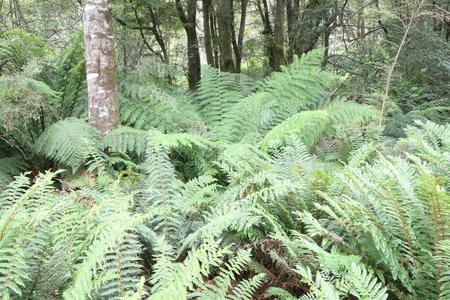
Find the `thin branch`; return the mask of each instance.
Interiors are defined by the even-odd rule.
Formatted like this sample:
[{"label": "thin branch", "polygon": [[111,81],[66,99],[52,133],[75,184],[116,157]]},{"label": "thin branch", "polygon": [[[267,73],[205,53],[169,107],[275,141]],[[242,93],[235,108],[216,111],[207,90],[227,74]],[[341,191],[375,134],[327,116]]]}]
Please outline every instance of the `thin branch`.
[{"label": "thin branch", "polygon": [[162,55],[158,52],[153,49],[150,45],[145,37],[145,36],[141,22],[141,20],[138,15],[136,8],[133,7],[134,14],[139,25],[139,31],[142,39],[145,44],[150,51],[159,57],[160,57],[161,60],[164,61],[164,59]]},{"label": "thin branch", "polygon": [[418,15],[421,8],[425,1],[426,0],[421,0],[419,4],[413,13],[408,23],[404,34],[400,44],[399,43],[398,49],[393,62],[389,70],[385,87],[384,95],[382,99],[382,103],[378,122],[378,126],[382,126],[385,111],[386,101],[387,101],[391,83],[393,73],[402,49],[406,43],[407,37],[414,21]]}]

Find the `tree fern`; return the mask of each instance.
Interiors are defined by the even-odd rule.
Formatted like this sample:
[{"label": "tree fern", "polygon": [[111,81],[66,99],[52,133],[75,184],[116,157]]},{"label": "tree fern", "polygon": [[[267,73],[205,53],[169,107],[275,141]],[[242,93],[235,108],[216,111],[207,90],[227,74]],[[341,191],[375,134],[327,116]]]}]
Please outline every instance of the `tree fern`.
[{"label": "tree fern", "polygon": [[356,122],[366,120],[374,117],[374,111],[369,108],[357,104],[337,102],[329,105],[326,109],[313,111],[307,111],[301,112],[291,117],[268,132],[264,138],[260,141],[260,145],[263,149],[267,149],[270,147],[281,143],[283,139],[291,135],[300,135],[304,143],[310,148],[317,140],[320,135],[334,124],[343,124],[351,122]]},{"label": "tree fern", "polygon": [[164,132],[186,131],[204,134],[205,130],[203,122],[198,113],[196,107],[189,102],[186,98],[181,96],[175,97],[168,95],[169,99],[173,100],[169,103],[162,101],[156,101],[153,97],[146,101],[141,101],[125,99],[121,100],[121,115],[122,125],[131,126],[138,129],[146,129],[157,128]]},{"label": "tree fern", "polygon": [[229,112],[234,104],[238,102],[238,100],[244,96],[241,91],[237,81],[239,75],[223,72],[211,67],[203,67],[203,75],[195,94],[195,98],[201,108],[201,113],[210,129],[215,133],[217,137],[220,137],[220,132],[226,125],[225,115]]},{"label": "tree fern", "polygon": [[268,78],[264,81],[263,89],[269,92],[276,101],[273,109],[273,115],[271,125],[272,127],[278,124],[294,114],[300,111],[317,109],[322,103],[327,101],[325,94],[329,86],[340,78],[336,75],[320,69],[319,66],[321,59],[321,53],[319,49],[308,52],[300,57],[296,57],[291,65],[281,67],[283,72],[275,72]]},{"label": "tree fern", "polygon": [[[244,139],[254,142],[258,137],[294,114],[301,111],[319,108],[328,101],[326,90],[339,78],[319,68],[321,54],[315,50],[299,58],[296,58],[292,64],[283,68],[283,72],[275,73],[260,84],[258,92],[251,94],[237,102],[237,98],[234,87],[226,88],[226,86],[231,84],[218,73],[206,73],[204,81],[211,77],[212,83],[205,84],[205,91],[201,91],[202,99],[208,99],[206,110],[210,110],[210,102],[215,108],[216,120],[220,116],[221,125],[215,129],[217,139],[222,139],[237,142]],[[217,99],[215,95],[224,95],[222,99]],[[218,90],[212,89],[215,83]],[[206,122],[211,123],[207,116]],[[222,83],[217,84],[214,80]]]},{"label": "tree fern", "polygon": [[109,151],[114,152],[118,152],[125,153],[134,154],[141,158],[143,157],[148,147],[148,132],[144,130],[132,128],[132,127],[121,126],[118,128],[101,138],[101,146]]},{"label": "tree fern", "polygon": [[19,175],[20,172],[25,170],[27,165],[20,157],[7,157],[5,158],[0,158],[0,190],[2,190],[9,182],[13,180],[13,176],[18,175]]},{"label": "tree fern", "polygon": [[157,127],[164,131],[169,132],[174,131],[176,127],[171,117],[170,113],[171,107],[166,107],[160,104],[148,104],[144,102],[132,101],[122,101],[121,106],[121,116],[122,124],[127,126],[131,126],[137,129],[148,129]]},{"label": "tree fern", "polygon": [[143,158],[147,149],[153,145],[162,145],[171,149],[180,149],[184,147],[192,148],[196,146],[201,149],[207,149],[215,147],[216,145],[207,139],[199,135],[188,133],[171,133],[165,134],[157,130],[144,130],[123,126],[121,126],[102,138],[101,143],[102,148],[115,152],[127,153],[136,155],[140,158]]},{"label": "tree fern", "polygon": [[97,150],[98,137],[98,133],[89,125],[85,122],[78,119],[70,118],[59,122],[58,122],[49,127],[39,138],[36,142],[34,147],[36,153],[54,160],[73,169],[75,171],[86,162],[93,150]]}]

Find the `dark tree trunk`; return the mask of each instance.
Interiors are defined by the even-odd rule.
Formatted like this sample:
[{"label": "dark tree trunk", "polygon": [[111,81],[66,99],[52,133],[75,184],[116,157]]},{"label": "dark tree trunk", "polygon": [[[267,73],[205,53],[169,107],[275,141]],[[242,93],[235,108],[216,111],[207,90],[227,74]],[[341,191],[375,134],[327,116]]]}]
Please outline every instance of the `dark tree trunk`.
[{"label": "dark tree trunk", "polygon": [[321,4],[321,0],[310,0],[306,8],[305,12],[300,21],[301,21],[296,32],[296,37],[295,54],[300,55],[308,52],[313,49],[317,42],[321,34],[319,28],[320,24],[322,20],[323,16],[315,11],[319,8]]},{"label": "dark tree trunk", "polygon": [[201,67],[199,50],[198,41],[196,30],[196,0],[187,0],[186,14],[180,1],[181,0],[176,0],[176,5],[179,17],[181,21],[186,32],[187,38],[188,67],[188,77],[189,87],[191,90],[195,90],[201,77]]},{"label": "dark tree trunk", "polygon": [[203,16],[204,38],[204,44],[206,55],[208,65],[213,66],[214,66],[214,58],[212,44],[211,35],[210,16],[211,4],[211,0],[202,0],[203,10]]},{"label": "dark tree trunk", "polygon": [[292,63],[296,41],[295,27],[299,17],[300,1],[298,0],[286,0],[287,27],[288,48],[287,53],[287,61],[288,63]]},{"label": "dark tree trunk", "polygon": [[214,60],[214,67],[216,68],[220,68],[219,46],[218,43],[217,23],[217,22],[214,14],[211,14],[210,19],[210,25],[212,41],[213,50]]},{"label": "dark tree trunk", "polygon": [[248,0],[241,0],[241,9],[240,22],[238,34],[236,39],[236,35],[233,24],[233,48],[235,56],[235,70],[236,74],[241,72],[241,67],[243,48],[243,42],[245,30],[246,16],[247,10]]},{"label": "dark tree trunk", "polygon": [[281,71],[281,65],[285,64],[284,47],[284,33],[285,11],[285,5],[284,0],[277,0],[275,9],[274,30],[274,37],[273,39],[274,43],[273,47],[274,67],[274,71]]},{"label": "dark tree trunk", "polygon": [[329,44],[330,34],[330,30],[326,30],[324,34],[324,50],[323,59],[321,64],[322,68],[325,68],[328,62],[329,56]]},{"label": "dark tree trunk", "polygon": [[257,7],[262,21],[264,26],[263,32],[262,33],[264,37],[266,45],[266,53],[268,58],[269,66],[270,70],[274,70],[273,44],[273,34],[271,25],[270,21],[268,5],[266,0],[257,0]]},{"label": "dark tree trunk", "polygon": [[159,17],[155,11],[150,6],[149,11],[152,22],[151,30],[163,54],[163,62],[167,63],[168,64],[170,62],[166,44],[162,33],[160,28],[160,24]]},{"label": "dark tree trunk", "polygon": [[232,33],[233,19],[232,4],[232,0],[219,0],[217,8],[217,19],[219,35],[220,60],[221,62],[221,70],[225,72],[234,72],[235,68],[234,66],[232,46]]}]

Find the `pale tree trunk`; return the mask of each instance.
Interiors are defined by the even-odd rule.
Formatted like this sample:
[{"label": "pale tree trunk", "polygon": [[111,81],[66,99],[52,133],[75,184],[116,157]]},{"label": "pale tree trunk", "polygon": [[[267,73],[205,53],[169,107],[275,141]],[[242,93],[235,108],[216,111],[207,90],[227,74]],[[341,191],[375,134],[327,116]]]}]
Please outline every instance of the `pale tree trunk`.
[{"label": "pale tree trunk", "polygon": [[85,0],[83,3],[83,18],[85,49],[86,68],[87,84],[88,87],[89,123],[98,130],[103,135],[112,131],[119,122],[119,102],[118,97],[114,39],[112,27],[112,21],[111,6],[107,0]]}]

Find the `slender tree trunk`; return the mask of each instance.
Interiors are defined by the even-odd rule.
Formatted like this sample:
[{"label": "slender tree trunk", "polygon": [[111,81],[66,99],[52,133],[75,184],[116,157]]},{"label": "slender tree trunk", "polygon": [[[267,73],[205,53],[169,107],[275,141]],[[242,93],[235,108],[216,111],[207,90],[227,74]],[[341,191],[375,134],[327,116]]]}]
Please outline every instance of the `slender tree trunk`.
[{"label": "slender tree trunk", "polygon": [[186,32],[187,38],[188,66],[188,77],[189,87],[191,90],[195,90],[201,77],[201,67],[199,50],[198,41],[196,30],[196,0],[187,0],[186,14],[180,1],[181,0],[176,0],[176,5],[179,17],[181,21]]},{"label": "slender tree trunk", "polygon": [[210,25],[212,40],[213,51],[214,59],[214,67],[216,68],[220,68],[220,64],[219,49],[218,42],[217,23],[216,18],[214,14],[211,14],[210,19]]},{"label": "slender tree trunk", "polygon": [[329,56],[329,45],[330,35],[330,31],[331,30],[327,29],[324,34],[324,38],[323,36],[324,42],[324,51],[323,58],[321,64],[322,68],[325,68],[328,62]]},{"label": "slender tree trunk", "polygon": [[274,66],[274,71],[281,71],[281,65],[285,64],[284,47],[284,33],[285,11],[285,4],[284,0],[277,0],[275,9],[274,32],[274,44],[273,48]]},{"label": "slender tree trunk", "polygon": [[234,72],[235,68],[234,66],[232,46],[232,33],[233,19],[232,4],[232,0],[218,0],[217,13],[217,18],[219,37],[220,58],[221,64],[221,70],[225,72]]},{"label": "slender tree trunk", "polygon": [[365,35],[365,28],[364,9],[364,0],[358,0],[357,3],[358,14],[357,15],[357,35],[358,39],[364,39]]},{"label": "slender tree trunk", "polygon": [[212,46],[211,35],[210,18],[211,0],[202,0],[203,10],[203,16],[204,38],[204,44],[206,55],[208,65],[213,66],[214,66],[214,59]]},{"label": "slender tree trunk", "polygon": [[159,17],[155,11],[150,6],[149,11],[152,23],[151,30],[163,54],[162,57],[163,55],[162,61],[166,63],[167,64],[171,63],[170,62],[169,56],[166,44],[166,42],[164,39],[162,31],[161,33]]},{"label": "slender tree trunk", "polygon": [[83,20],[85,47],[86,69],[88,92],[89,123],[98,130],[103,135],[110,133],[119,122],[119,104],[117,86],[117,72],[116,68],[114,39],[112,27],[112,23],[111,6],[107,0],[85,0],[83,4]]},{"label": "slender tree trunk", "polygon": [[270,70],[274,70],[273,44],[273,34],[269,16],[269,12],[268,5],[266,0],[258,0],[257,3],[257,7],[262,21],[264,25],[264,28],[262,33],[264,37],[266,45],[266,51],[268,59],[269,65]]},{"label": "slender tree trunk", "polygon": [[240,74],[241,70],[242,57],[243,49],[243,40],[245,31],[246,19],[248,0],[241,0],[241,11],[240,20],[239,31],[237,37],[237,39],[233,24],[233,48],[235,55],[235,72]]},{"label": "slender tree trunk", "polygon": [[287,27],[288,48],[287,53],[287,62],[292,64],[293,59],[294,51],[296,43],[296,35],[294,29],[298,20],[299,16],[300,2],[299,0],[286,0]]}]

